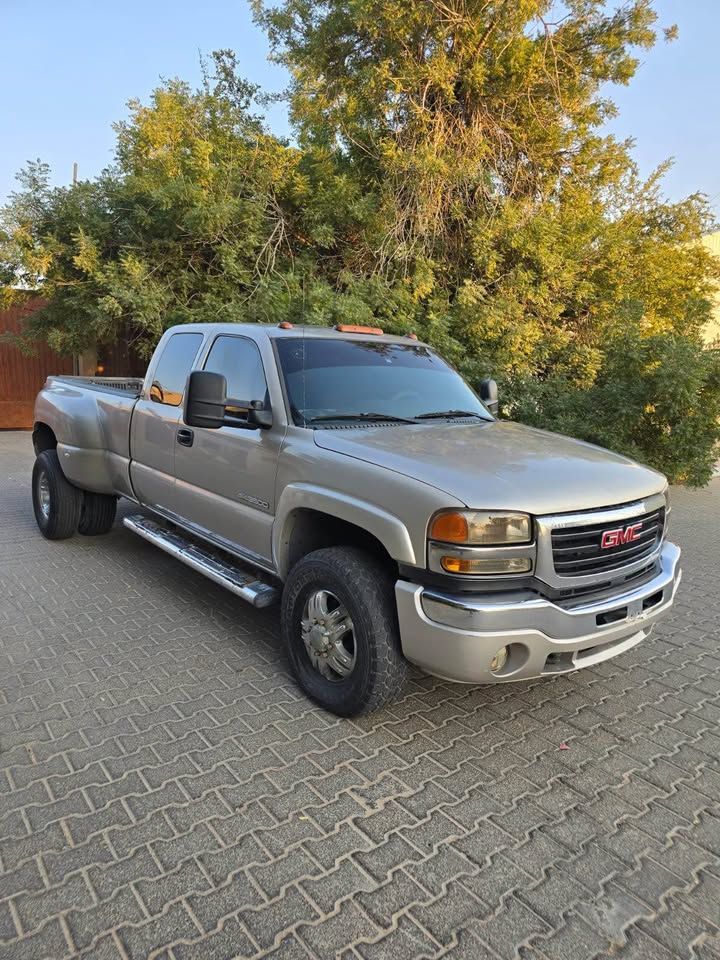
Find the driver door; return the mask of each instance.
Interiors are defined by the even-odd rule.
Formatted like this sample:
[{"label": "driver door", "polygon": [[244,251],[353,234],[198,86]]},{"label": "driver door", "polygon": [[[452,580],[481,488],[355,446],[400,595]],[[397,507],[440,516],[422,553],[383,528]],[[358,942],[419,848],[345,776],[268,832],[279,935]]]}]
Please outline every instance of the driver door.
[{"label": "driver door", "polygon": [[[269,430],[225,426],[218,429],[184,428],[176,446],[175,463],[177,513],[202,533],[235,553],[248,556],[266,566],[272,566],[272,530],[277,465],[284,430],[277,425]],[[225,334],[215,337],[203,368],[225,375],[228,389],[228,406],[241,416],[253,400],[267,400],[267,382],[259,348],[252,339],[239,335]]]}]

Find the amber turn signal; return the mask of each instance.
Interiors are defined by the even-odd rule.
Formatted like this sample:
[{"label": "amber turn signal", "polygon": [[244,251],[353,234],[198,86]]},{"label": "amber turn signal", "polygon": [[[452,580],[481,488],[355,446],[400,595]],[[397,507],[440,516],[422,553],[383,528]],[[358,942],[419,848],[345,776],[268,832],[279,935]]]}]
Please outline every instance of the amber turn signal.
[{"label": "amber turn signal", "polygon": [[430,539],[453,543],[467,543],[469,536],[469,530],[466,517],[463,513],[455,512],[446,512],[436,515],[431,524],[429,534]]},{"label": "amber turn signal", "polygon": [[478,575],[499,575],[529,572],[531,568],[531,562],[529,558],[518,557],[514,558],[482,558],[468,559],[451,556],[442,556],[441,561],[441,566],[447,573]]}]

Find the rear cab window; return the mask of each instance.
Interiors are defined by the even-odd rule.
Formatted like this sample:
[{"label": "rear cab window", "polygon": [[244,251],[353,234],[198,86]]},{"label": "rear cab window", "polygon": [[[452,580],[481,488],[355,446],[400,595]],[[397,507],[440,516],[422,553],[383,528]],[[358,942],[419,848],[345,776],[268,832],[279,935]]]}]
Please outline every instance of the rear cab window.
[{"label": "rear cab window", "polygon": [[180,332],[172,335],[165,346],[159,359],[149,393],[150,401],[172,406],[178,406],[182,403],[187,380],[203,340],[203,333],[184,333]]}]

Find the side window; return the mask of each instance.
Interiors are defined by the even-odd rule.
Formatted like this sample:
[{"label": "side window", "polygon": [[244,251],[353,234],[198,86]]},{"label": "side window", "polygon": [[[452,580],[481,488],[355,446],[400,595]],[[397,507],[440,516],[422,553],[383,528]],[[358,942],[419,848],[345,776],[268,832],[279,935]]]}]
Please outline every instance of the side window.
[{"label": "side window", "polygon": [[223,374],[227,382],[228,406],[242,410],[246,409],[251,401],[266,400],[267,386],[259,349],[251,339],[235,336],[220,336],[213,343],[205,365],[206,370]]},{"label": "side window", "polygon": [[178,407],[182,403],[186,382],[204,336],[199,333],[177,333],[172,335],[165,346],[154,374],[154,378],[150,390],[150,399],[155,402]]}]

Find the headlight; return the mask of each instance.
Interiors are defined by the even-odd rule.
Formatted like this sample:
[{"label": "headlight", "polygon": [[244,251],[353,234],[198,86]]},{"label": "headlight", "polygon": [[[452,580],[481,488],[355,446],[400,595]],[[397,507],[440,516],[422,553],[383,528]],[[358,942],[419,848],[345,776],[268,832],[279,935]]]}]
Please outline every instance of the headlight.
[{"label": "headlight", "polygon": [[505,511],[445,511],[435,516],[430,524],[429,539],[450,543],[487,546],[529,543],[532,538],[532,527],[530,515]]}]

